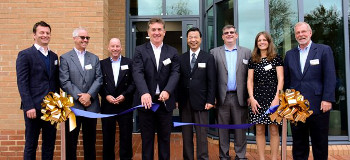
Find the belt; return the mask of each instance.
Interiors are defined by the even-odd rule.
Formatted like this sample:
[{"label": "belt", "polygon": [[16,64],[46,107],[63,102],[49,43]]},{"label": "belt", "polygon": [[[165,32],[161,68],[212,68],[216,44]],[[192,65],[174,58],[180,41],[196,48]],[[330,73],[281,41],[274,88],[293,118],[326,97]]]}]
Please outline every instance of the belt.
[{"label": "belt", "polygon": [[228,91],[225,93],[229,94],[232,94],[237,93],[236,89],[235,91]]}]

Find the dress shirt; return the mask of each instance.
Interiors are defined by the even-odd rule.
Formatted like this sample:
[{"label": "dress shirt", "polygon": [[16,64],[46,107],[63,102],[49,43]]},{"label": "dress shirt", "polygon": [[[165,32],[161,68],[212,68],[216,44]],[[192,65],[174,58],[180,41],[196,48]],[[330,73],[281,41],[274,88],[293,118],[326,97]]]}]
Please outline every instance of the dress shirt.
[{"label": "dress shirt", "polygon": [[300,60],[301,72],[303,73],[304,68],[307,58],[310,48],[312,41],[310,41],[310,42],[307,47],[306,47],[303,49],[302,50],[298,44],[298,48],[300,55]]},{"label": "dress shirt", "polygon": [[86,58],[84,58],[86,51],[85,50],[83,51],[82,52],[75,48],[74,47],[75,52],[76,52],[81,65],[83,70],[85,70],[84,65],[84,59]]},{"label": "dress shirt", "polygon": [[35,43],[34,45],[36,49],[40,51],[46,58],[48,54],[48,51],[50,50],[48,46],[48,50],[46,52],[45,49],[43,47]]},{"label": "dress shirt", "polygon": [[[160,56],[161,52],[161,49],[163,45],[163,43],[158,47],[156,47],[151,41],[151,45],[155,56],[156,62],[157,71],[158,71],[159,63]],[[160,94],[160,91],[159,86],[157,83],[156,94],[156,95]]]},{"label": "dress shirt", "polygon": [[227,91],[236,91],[236,72],[237,54],[237,49],[235,45],[234,49],[230,50],[227,49],[226,44],[225,46],[225,53],[227,66],[228,72],[228,76]]},{"label": "dress shirt", "polygon": [[115,61],[111,58],[110,58],[112,65],[113,74],[114,78],[115,86],[117,86],[118,78],[120,69],[121,55],[120,55],[118,59]]},{"label": "dress shirt", "polygon": [[191,50],[190,51],[190,64],[192,60],[192,54],[195,53],[195,58],[198,59],[199,51],[200,53],[200,48],[197,48],[199,49],[194,52]]}]

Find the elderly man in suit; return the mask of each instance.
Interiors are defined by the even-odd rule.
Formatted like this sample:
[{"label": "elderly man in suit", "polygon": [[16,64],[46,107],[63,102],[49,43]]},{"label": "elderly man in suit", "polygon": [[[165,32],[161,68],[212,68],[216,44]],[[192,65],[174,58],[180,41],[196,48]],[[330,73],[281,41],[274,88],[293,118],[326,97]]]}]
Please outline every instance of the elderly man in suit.
[{"label": "elderly man in suit", "polygon": [[307,119],[305,123],[298,122],[297,125],[292,125],[293,148],[292,151],[294,160],[304,160],[309,158],[309,135],[311,139],[313,155],[314,159],[321,160],[326,160],[328,157],[328,138],[330,109],[332,109],[332,102],[335,102],[335,93],[336,79],[333,53],[330,47],[326,45],[313,43],[311,40],[312,30],[309,24],[305,22],[299,22],[294,26],[295,38],[299,44],[298,46],[288,51],[286,54],[284,66],[285,88],[295,89],[301,93],[310,103],[310,109],[313,110],[313,114]]},{"label": "elderly man in suit", "polygon": [[[178,86],[177,97],[182,120],[182,122],[191,123],[208,124],[208,110],[214,106],[215,102],[216,74],[214,56],[204,51],[200,50],[201,39],[202,35],[199,29],[194,27],[187,30],[187,43],[190,49],[190,50],[179,57],[180,67],[180,78]],[[197,160],[208,160],[208,145],[207,138],[208,128],[205,127],[195,126],[197,146]],[[183,144],[183,156],[184,160],[194,160],[193,128],[194,126],[182,126]]]},{"label": "elderly man in suit", "polygon": [[[103,78],[103,84],[100,93],[102,100],[101,109],[101,113],[106,114],[114,114],[119,113],[132,107],[133,94],[135,90],[135,86],[133,82],[132,73],[132,60],[121,55],[122,47],[120,39],[116,38],[112,38],[109,43],[108,48],[110,55],[111,56],[101,61],[101,67]],[[116,123],[118,120],[119,130],[119,156],[121,160],[131,160],[133,155],[132,150],[132,136],[133,122],[132,120],[133,112],[131,112],[126,114],[118,116],[110,117],[101,119],[102,123],[103,141],[103,160],[115,160],[115,145]]]},{"label": "elderly man in suit", "polygon": [[48,45],[50,41],[51,33],[51,26],[42,20],[34,25],[33,30],[34,45],[31,47],[19,52],[16,62],[17,83],[19,92],[21,97],[21,108],[24,112],[25,126],[25,145],[23,158],[26,160],[36,160],[36,152],[40,131],[42,128],[42,159],[48,160],[53,159],[55,141],[56,137],[56,128],[49,122],[41,120],[42,113],[41,112],[43,98],[50,92],[59,92],[58,69],[58,56],[49,49]]},{"label": "elderly man in suit", "polygon": [[[91,52],[85,51],[90,38],[85,28],[78,28],[73,31],[73,38],[75,46],[72,50],[64,54],[60,57],[59,78],[62,89],[74,98],[74,105],[73,107],[78,109],[96,113],[100,112],[100,107],[98,93],[102,84],[102,77],[99,58]],[[76,159],[76,153],[78,138],[81,125],[82,127],[83,134],[84,154],[85,159],[96,159],[96,151],[95,147],[96,141],[96,129],[97,119],[88,118],[77,116],[76,121],[77,127],[72,131],[66,130],[66,153],[67,159],[72,160]],[[67,120],[66,124],[66,128],[69,128],[69,124]]]},{"label": "elderly man in suit", "polygon": [[[247,105],[248,97],[247,86],[248,61],[251,56],[251,52],[249,49],[236,45],[238,34],[235,27],[232,25],[227,25],[222,28],[223,33],[222,38],[224,41],[224,45],[213,49],[210,51],[214,56],[216,64],[217,74],[217,99],[218,123],[221,124],[229,124],[231,120],[235,124],[240,124],[247,123],[248,109]],[[234,147],[236,155],[234,159],[245,159],[246,149],[246,129],[234,129]],[[230,159],[229,152],[230,143],[229,130],[227,129],[219,129],[219,149],[220,159],[224,160],[226,159]]]},{"label": "elderly man in suit", "polygon": [[[148,35],[150,38],[150,42],[147,42],[135,48],[133,67],[133,77],[137,90],[135,100],[134,99],[135,105],[142,105],[145,107],[138,110],[141,131],[142,145],[142,160],[153,160],[154,156],[154,143],[155,131],[157,131],[158,145],[158,158],[161,160],[166,160],[170,159],[170,136],[172,124],[172,112],[175,107],[175,100],[174,91],[179,79],[179,63],[176,49],[162,42],[166,33],[165,28],[165,22],[159,18],[151,18],[148,23]],[[161,105],[156,112],[151,112],[152,103],[157,103]]]}]

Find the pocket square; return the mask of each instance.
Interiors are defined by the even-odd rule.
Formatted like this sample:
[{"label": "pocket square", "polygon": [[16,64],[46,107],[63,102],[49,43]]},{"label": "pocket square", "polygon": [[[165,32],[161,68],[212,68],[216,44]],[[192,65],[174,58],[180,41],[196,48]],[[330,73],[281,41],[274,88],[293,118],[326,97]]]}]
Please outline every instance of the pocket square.
[{"label": "pocket square", "polygon": [[243,60],[243,64],[248,64],[248,60],[244,59]]}]

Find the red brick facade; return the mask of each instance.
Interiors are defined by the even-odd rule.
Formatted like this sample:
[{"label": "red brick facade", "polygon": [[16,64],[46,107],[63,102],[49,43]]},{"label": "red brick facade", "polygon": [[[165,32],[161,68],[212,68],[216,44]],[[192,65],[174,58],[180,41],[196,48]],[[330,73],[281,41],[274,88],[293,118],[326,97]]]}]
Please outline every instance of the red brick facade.
[{"label": "red brick facade", "polygon": [[[0,159],[23,159],[24,137],[24,126],[23,113],[19,108],[21,102],[19,95],[16,82],[16,74],[15,65],[18,52],[29,47],[33,44],[33,39],[32,28],[35,23],[42,20],[50,24],[52,29],[51,41],[49,46],[51,50],[60,55],[72,49],[74,45],[72,37],[72,33],[73,29],[81,26],[87,29],[91,38],[88,50],[98,55],[101,59],[107,57],[108,53],[106,48],[111,37],[119,37],[124,45],[125,43],[125,5],[126,1],[122,0],[58,0],[2,0],[0,3],[0,21],[1,25],[0,32],[0,111]],[[102,158],[102,138],[100,121],[98,120],[97,151],[98,159]],[[56,159],[60,159],[60,131],[58,129],[55,154]],[[82,141],[79,141],[78,152],[79,157],[83,157],[82,146]],[[38,160],[41,156],[41,147],[39,144],[37,155]]]}]

